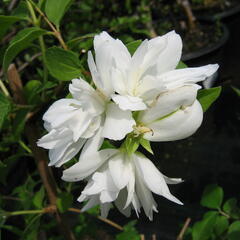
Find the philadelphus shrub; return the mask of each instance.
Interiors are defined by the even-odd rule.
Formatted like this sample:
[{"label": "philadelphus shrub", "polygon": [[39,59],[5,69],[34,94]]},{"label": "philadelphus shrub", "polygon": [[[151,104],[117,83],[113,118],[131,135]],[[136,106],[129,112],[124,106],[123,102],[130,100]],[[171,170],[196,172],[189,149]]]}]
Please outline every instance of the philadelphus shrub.
[{"label": "philadelphus shrub", "polygon": [[[113,203],[124,215],[129,216],[133,208],[138,216],[142,206],[145,213],[151,221],[153,215],[153,211],[157,212],[157,205],[152,196],[152,192],[179,204],[183,204],[171,194],[167,184],[175,184],[180,183],[181,179],[168,178],[157,169],[152,162],[137,150],[140,143],[149,150],[149,141],[172,141],[185,138],[193,134],[201,124],[203,116],[202,107],[196,98],[197,92],[201,87],[195,83],[204,80],[214,74],[218,68],[217,64],[194,68],[176,69],[181,57],[182,49],[182,41],[179,35],[173,31],[163,36],[143,41],[132,56],[125,45],[119,39],[114,39],[105,32],[95,36],[94,41],[95,60],[91,52],[88,53],[88,64],[95,87],[90,86],[84,79],[73,79],[69,87],[72,98],[61,99],[52,104],[43,117],[44,127],[49,132],[38,141],[38,145],[49,150],[50,166],[58,167],[70,160],[80,152],[79,161],[63,172],[62,180],[71,181],[87,180],[87,184],[77,201],[88,201],[82,210],[86,210],[96,205],[100,205],[102,217],[107,217],[109,210]],[[101,148],[105,138],[112,140],[124,140],[120,148]]]}]

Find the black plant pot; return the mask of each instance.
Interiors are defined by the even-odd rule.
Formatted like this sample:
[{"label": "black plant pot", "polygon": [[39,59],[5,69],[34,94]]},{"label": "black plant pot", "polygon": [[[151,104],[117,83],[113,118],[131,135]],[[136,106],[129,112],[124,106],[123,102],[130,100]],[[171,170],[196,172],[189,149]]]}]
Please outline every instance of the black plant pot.
[{"label": "black plant pot", "polygon": [[210,12],[206,10],[199,14],[197,14],[197,18],[198,17],[204,20],[209,21],[215,22],[217,20],[228,20],[226,19],[231,18],[235,15],[239,13],[240,13],[240,4],[237,4],[237,5],[233,7],[217,13],[213,14]]},{"label": "black plant pot", "polygon": [[226,25],[222,23],[222,35],[218,42],[212,45],[189,53],[183,54],[183,55],[181,60],[190,66],[196,66],[205,65],[211,63],[217,63],[221,65],[223,58],[224,47],[229,38],[229,31]]}]

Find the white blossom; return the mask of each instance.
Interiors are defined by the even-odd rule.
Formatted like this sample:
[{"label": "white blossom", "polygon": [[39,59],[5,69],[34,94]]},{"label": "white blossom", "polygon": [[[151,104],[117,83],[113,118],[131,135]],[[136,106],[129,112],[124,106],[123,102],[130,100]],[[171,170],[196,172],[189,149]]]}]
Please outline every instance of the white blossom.
[{"label": "white blossom", "polygon": [[122,150],[112,149],[105,149],[94,153],[85,155],[86,154],[81,155],[79,162],[63,172],[62,179],[66,181],[77,181],[87,179],[88,183],[77,200],[81,202],[87,200],[89,202],[81,209],[84,211],[96,205],[100,204],[102,215],[103,217],[107,217],[108,212],[113,203],[114,203],[121,212],[127,216],[129,216],[132,208],[136,211],[137,217],[140,212],[141,207],[143,207],[145,213],[151,221],[153,217],[153,211],[157,212],[157,205],[152,196],[152,192],[168,199],[178,204],[182,204],[179,200],[172,195],[169,190],[167,184],[175,184],[181,182],[181,179],[171,179],[165,176],[155,167],[153,163],[142,154],[137,152],[131,155]]}]

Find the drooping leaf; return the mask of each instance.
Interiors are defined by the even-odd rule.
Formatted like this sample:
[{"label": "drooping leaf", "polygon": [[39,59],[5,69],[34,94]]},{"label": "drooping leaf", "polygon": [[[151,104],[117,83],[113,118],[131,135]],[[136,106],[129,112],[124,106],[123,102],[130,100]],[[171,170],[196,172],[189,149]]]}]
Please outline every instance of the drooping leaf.
[{"label": "drooping leaf", "polygon": [[78,55],[71,51],[68,51],[61,48],[56,47],[52,47],[46,50],[46,56],[47,66],[49,71],[52,76],[59,80],[66,81],[70,81],[71,79],[79,77],[81,73],[80,69],[81,65]]},{"label": "drooping leaf", "polygon": [[10,100],[6,97],[0,92],[0,129],[1,129],[4,122],[11,110],[11,104]]},{"label": "drooping leaf", "polygon": [[124,228],[123,232],[120,233],[116,235],[116,240],[124,240],[128,239],[135,240],[140,240],[140,236],[135,227],[136,221],[131,221],[122,228]]},{"label": "drooping leaf", "polygon": [[145,149],[152,154],[153,154],[153,152],[151,146],[150,141],[149,141],[145,139],[141,138],[140,141],[140,145]]},{"label": "drooping leaf", "polygon": [[129,52],[130,52],[131,55],[133,55],[136,50],[142,42],[142,40],[137,40],[132,42],[131,42],[127,44],[126,43],[126,47],[127,47]]},{"label": "drooping leaf", "polygon": [[214,87],[216,88],[203,89],[198,91],[198,94],[197,98],[201,104],[204,112],[208,109],[219,96],[221,92],[221,87]]},{"label": "drooping leaf", "polygon": [[218,216],[216,219],[215,225],[214,228],[214,232],[215,232],[217,236],[221,236],[227,229],[229,224],[227,217],[223,216]]},{"label": "drooping leaf", "polygon": [[45,194],[45,191],[43,185],[38,192],[34,195],[33,199],[33,203],[37,208],[41,209],[43,206],[43,202]]},{"label": "drooping leaf", "polygon": [[60,212],[64,212],[67,211],[68,208],[71,207],[73,200],[73,196],[69,193],[63,192],[58,196],[57,201],[57,208],[58,208]]},{"label": "drooping leaf", "polygon": [[217,185],[215,184],[211,184],[213,185],[208,185],[205,189],[202,196],[201,201],[201,205],[205,207],[216,209],[220,209],[223,199],[223,189]]},{"label": "drooping leaf", "polygon": [[45,6],[45,11],[47,16],[50,21],[54,23],[58,28],[60,24],[60,22],[61,20],[67,10],[70,6],[73,1],[74,0],[58,0],[56,3],[56,0],[47,0]]},{"label": "drooping leaf", "polygon": [[207,216],[205,216],[205,217],[202,221],[195,223],[192,229],[192,240],[208,240],[211,235],[212,235],[214,227],[218,214],[217,212],[213,211],[214,212],[209,212]]},{"label": "drooping leaf", "polygon": [[8,67],[12,61],[18,54],[19,53],[25,49],[37,38],[42,35],[46,33],[46,31],[42,29],[35,27],[30,27],[32,28],[27,28],[20,31],[10,43],[10,44],[5,53],[3,61],[3,68],[5,72],[7,71]]},{"label": "drooping leaf", "polygon": [[223,211],[229,215],[233,218],[235,219],[239,219],[240,217],[240,209],[237,205],[237,199],[235,198],[231,198],[229,199],[224,203],[223,207]]},{"label": "drooping leaf", "polygon": [[228,233],[228,238],[226,239],[231,240],[239,240],[240,238],[240,221],[236,221],[234,222],[229,226]]},{"label": "drooping leaf", "polygon": [[233,86],[232,85],[232,89],[236,92],[239,97],[240,95],[240,89]]},{"label": "drooping leaf", "polygon": [[22,20],[22,18],[17,16],[8,16],[0,15],[0,39],[4,36],[8,29],[10,27],[16,22]]}]

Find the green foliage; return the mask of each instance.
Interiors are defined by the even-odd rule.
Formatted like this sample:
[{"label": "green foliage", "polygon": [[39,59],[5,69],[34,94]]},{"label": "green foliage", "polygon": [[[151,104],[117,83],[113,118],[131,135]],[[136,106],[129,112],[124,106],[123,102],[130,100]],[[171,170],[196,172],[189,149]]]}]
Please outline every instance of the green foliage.
[{"label": "green foliage", "polygon": [[211,210],[205,213],[202,219],[194,224],[192,228],[189,228],[186,234],[184,239],[199,240],[218,240],[222,239],[231,240],[235,240],[240,239],[240,209],[237,204],[237,199],[233,198],[228,199],[223,205],[223,189],[217,185],[208,185],[204,190],[201,201],[201,204],[205,207],[212,209],[217,209],[213,211]]},{"label": "green foliage", "polygon": [[61,20],[67,10],[70,6],[73,0],[58,0],[56,3],[56,0],[46,0],[45,6],[45,10],[46,14],[50,21],[54,23],[58,28],[60,24],[60,22]]},{"label": "green foliage", "polygon": [[135,230],[136,221],[131,221],[122,228],[124,228],[123,232],[120,233],[116,235],[116,239],[114,240],[124,240],[128,239],[135,240],[140,240],[140,236],[136,229]]},{"label": "green foliage", "polygon": [[55,47],[53,47],[46,50],[46,56],[47,66],[49,71],[52,76],[59,80],[66,81],[70,81],[71,79],[79,77],[81,73],[81,68],[80,70],[81,64],[79,58],[77,54],[71,51],[68,51],[61,48]]},{"label": "green foliage", "polygon": [[22,20],[22,18],[17,16],[6,16],[0,15],[0,39],[4,36],[8,29],[10,27],[16,22]]},{"label": "green foliage", "polygon": [[176,69],[180,69],[187,68],[187,66],[184,62],[180,61],[177,66]]},{"label": "green foliage", "polygon": [[40,36],[46,33],[46,30],[41,29],[36,27],[30,27],[32,28],[27,28],[20,31],[11,42],[4,55],[3,64],[3,68],[6,73],[7,70],[9,65],[12,61],[18,54],[19,53],[30,46],[31,43]]},{"label": "green foliage", "polygon": [[142,40],[137,40],[132,42],[131,42],[126,45],[126,47],[127,47],[129,52],[130,52],[131,55],[133,55],[136,50],[140,45],[142,42]]},{"label": "green foliage", "polygon": [[201,201],[201,205],[206,207],[216,209],[220,209],[223,199],[223,189],[220,187],[216,185],[210,185],[206,187],[203,193]]},{"label": "green foliage", "polygon": [[143,138],[141,138],[140,141],[140,145],[145,149],[152,154],[153,154],[153,153],[150,142],[147,140]]},{"label": "green foliage", "polygon": [[44,201],[45,194],[45,190],[43,186],[42,186],[38,192],[36,192],[35,196],[33,198],[33,202],[34,206],[40,209],[44,207],[43,201]]},{"label": "green foliage", "polygon": [[58,208],[60,212],[64,212],[67,211],[70,206],[71,208],[71,206],[73,202],[73,196],[69,193],[62,192],[58,197],[57,200],[57,208]]},{"label": "green foliage", "polygon": [[239,97],[240,95],[240,89],[233,86],[232,85],[232,89],[236,92]]},{"label": "green foliage", "polygon": [[207,110],[220,95],[221,91],[221,87],[214,87],[216,88],[204,89],[200,90],[199,89],[197,98],[201,104],[204,112]]},{"label": "green foliage", "polygon": [[0,115],[0,129],[1,129],[3,124],[11,110],[11,104],[10,100],[6,97],[0,92],[0,110],[1,108]]}]

